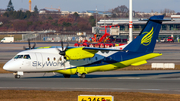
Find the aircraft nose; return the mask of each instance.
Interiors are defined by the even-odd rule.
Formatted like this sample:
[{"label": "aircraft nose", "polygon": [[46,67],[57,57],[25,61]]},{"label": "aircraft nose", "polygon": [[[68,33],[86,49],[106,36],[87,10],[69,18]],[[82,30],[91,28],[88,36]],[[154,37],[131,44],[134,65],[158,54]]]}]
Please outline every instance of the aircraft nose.
[{"label": "aircraft nose", "polygon": [[9,70],[10,66],[7,62],[3,67],[4,70]]},{"label": "aircraft nose", "polygon": [[14,64],[15,65],[13,61],[11,60],[7,62],[3,67],[4,70],[11,71],[9,70],[14,69],[12,68]]}]

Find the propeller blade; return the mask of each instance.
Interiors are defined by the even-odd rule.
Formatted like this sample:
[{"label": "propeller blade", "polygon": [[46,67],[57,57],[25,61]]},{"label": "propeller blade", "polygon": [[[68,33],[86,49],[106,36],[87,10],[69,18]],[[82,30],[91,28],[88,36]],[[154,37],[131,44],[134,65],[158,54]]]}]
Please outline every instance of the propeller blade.
[{"label": "propeller blade", "polygon": [[56,48],[58,51],[62,51],[60,49]]},{"label": "propeller blade", "polygon": [[22,47],[24,48],[22,49],[27,50],[25,46]]},{"label": "propeller blade", "polygon": [[64,49],[63,45],[63,41],[61,40],[62,51]]},{"label": "propeller blade", "polygon": [[64,70],[66,70],[65,65],[66,61],[67,63],[66,59],[62,58],[64,59],[62,59],[63,61],[62,65],[64,66]]},{"label": "propeller blade", "polygon": [[59,53],[60,56],[61,54],[60,55],[61,51],[61,50],[56,47],[56,49]]},{"label": "propeller blade", "polygon": [[64,58],[66,59],[66,57],[68,57],[70,61],[70,57],[66,55]]},{"label": "propeller blade", "polygon": [[28,41],[29,49],[31,49],[30,40],[29,38]]},{"label": "propeller blade", "polygon": [[27,47],[23,46],[23,49],[26,50],[34,49],[36,45],[36,44],[35,42],[32,48],[31,47],[30,39],[26,40],[28,41],[28,44],[29,48],[25,48]]},{"label": "propeller blade", "polygon": [[32,48],[33,50],[35,48],[36,44],[35,42]]},{"label": "propeller blade", "polygon": [[68,43],[65,50],[66,51],[69,45],[69,41]]},{"label": "propeller blade", "polygon": [[58,54],[65,56],[65,51],[60,51],[60,53]]}]

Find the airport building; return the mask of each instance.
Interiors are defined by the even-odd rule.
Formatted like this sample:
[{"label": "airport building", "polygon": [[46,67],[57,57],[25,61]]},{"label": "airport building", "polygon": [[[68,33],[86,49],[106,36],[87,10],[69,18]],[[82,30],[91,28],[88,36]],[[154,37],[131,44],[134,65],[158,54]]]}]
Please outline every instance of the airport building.
[{"label": "airport building", "polygon": [[[119,37],[123,39],[128,39],[129,33],[129,19],[111,19],[105,20],[103,19],[98,22],[97,23],[97,27],[93,27],[92,29],[92,33],[99,35],[103,35],[105,33],[105,29],[112,35]],[[173,37],[175,42],[176,41],[180,38],[180,16],[178,15],[173,15],[169,18],[164,18],[166,19],[170,19],[173,21],[166,21],[162,24],[159,36],[159,40],[163,38]],[[133,38],[137,38],[135,37],[138,36],[140,32],[144,27],[146,23],[146,21],[140,21],[140,19],[133,19]]]}]

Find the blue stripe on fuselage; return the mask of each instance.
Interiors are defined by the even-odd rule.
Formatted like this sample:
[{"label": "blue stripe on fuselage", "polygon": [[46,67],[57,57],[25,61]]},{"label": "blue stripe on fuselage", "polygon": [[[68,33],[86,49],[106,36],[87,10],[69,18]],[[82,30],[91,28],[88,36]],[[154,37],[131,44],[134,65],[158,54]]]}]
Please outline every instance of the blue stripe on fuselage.
[{"label": "blue stripe on fuselage", "polygon": [[133,52],[117,52],[107,57],[104,57],[104,59],[102,59],[93,63],[85,65],[82,66],[86,67],[99,66],[104,65],[111,64],[119,62],[128,60],[142,56],[148,54],[148,53]]}]

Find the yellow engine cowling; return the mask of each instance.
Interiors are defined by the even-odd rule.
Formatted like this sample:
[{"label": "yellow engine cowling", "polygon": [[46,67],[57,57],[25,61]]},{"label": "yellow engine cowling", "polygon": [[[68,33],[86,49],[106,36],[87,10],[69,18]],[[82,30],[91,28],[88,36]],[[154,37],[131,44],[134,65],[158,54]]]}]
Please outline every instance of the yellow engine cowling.
[{"label": "yellow engine cowling", "polygon": [[93,50],[83,49],[85,47],[78,47],[76,48],[69,49],[65,52],[65,56],[67,60],[76,60],[81,59],[90,58],[94,57],[94,54],[98,52],[97,50]]}]

